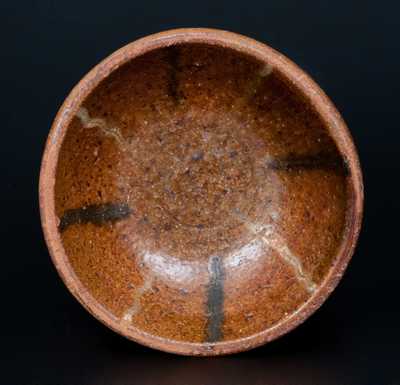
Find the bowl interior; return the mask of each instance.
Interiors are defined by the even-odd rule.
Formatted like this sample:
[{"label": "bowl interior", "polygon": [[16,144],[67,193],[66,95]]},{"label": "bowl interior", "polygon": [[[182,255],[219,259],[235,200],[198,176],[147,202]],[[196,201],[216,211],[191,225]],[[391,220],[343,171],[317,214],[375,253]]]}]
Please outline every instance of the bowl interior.
[{"label": "bowl interior", "polygon": [[77,277],[93,298],[126,330],[138,330],[155,336],[177,341],[208,343],[237,340],[272,328],[295,313],[318,289],[336,258],[345,233],[348,202],[347,169],[343,159],[323,122],[313,109],[280,73],[268,65],[231,49],[204,44],[187,43],[155,50],[133,59],[113,72],[96,87],[84,101],[68,127],[58,158],[55,186],[55,205],[61,239],[70,265]]}]

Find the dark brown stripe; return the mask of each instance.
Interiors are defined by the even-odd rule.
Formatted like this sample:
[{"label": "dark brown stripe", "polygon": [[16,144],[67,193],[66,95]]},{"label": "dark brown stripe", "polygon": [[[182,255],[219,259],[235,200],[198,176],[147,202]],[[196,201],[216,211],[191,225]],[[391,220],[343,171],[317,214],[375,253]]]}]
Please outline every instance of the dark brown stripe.
[{"label": "dark brown stripe", "polygon": [[177,105],[181,100],[182,96],[179,90],[179,81],[178,74],[180,70],[179,64],[179,60],[180,52],[179,48],[175,46],[168,47],[168,61],[170,69],[169,72],[168,89],[167,91],[169,95],[174,101]]},{"label": "dark brown stripe", "polygon": [[60,233],[65,230],[71,225],[76,224],[92,223],[99,226],[109,222],[114,222],[128,217],[133,212],[126,203],[105,203],[105,204],[85,206],[81,208],[66,210],[60,220],[59,229]]},{"label": "dark brown stripe", "polygon": [[313,155],[305,155],[299,156],[291,155],[286,158],[282,159],[274,159],[268,162],[267,165],[270,168],[274,170],[292,171],[301,170],[314,170],[319,169],[332,171],[347,175],[348,171],[347,166],[343,159],[337,154],[326,153],[320,153]]},{"label": "dark brown stripe", "polygon": [[221,257],[215,256],[210,259],[209,269],[210,271],[210,280],[207,295],[207,315],[208,319],[207,324],[207,342],[215,342],[221,340],[223,336],[222,333],[222,326],[224,319],[224,313],[223,309],[224,301],[224,272]]}]

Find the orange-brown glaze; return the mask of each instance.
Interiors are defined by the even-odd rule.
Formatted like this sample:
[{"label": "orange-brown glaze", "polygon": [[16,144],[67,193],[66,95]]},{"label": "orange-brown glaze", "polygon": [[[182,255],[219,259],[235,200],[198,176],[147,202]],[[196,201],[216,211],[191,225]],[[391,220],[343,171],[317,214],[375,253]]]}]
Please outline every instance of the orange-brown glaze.
[{"label": "orange-brown glaze", "polygon": [[62,224],[60,230],[64,247],[74,271],[93,297],[124,324],[132,325],[150,334],[174,340],[192,342],[231,340],[252,335],[275,325],[296,311],[313,293],[326,275],[334,259],[343,234],[347,204],[347,169],[325,127],[315,113],[272,68],[231,50],[198,44],[185,44],[157,50],[139,57],[114,72],[90,94],[68,128],[59,157],[56,180],[56,212]]}]

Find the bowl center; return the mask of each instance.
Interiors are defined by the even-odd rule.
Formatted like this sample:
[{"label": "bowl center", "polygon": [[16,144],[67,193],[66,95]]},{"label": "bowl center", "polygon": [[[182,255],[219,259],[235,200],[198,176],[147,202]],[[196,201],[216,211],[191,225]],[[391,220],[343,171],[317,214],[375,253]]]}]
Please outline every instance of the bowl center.
[{"label": "bowl center", "polygon": [[221,226],[231,216],[231,212],[241,204],[241,195],[245,195],[253,178],[253,166],[251,160],[242,145],[241,134],[237,128],[228,127],[222,122],[215,121],[207,127],[199,126],[199,123],[186,118],[178,128],[159,146],[164,149],[150,172],[150,179],[154,180],[154,188],[152,197],[155,204],[158,204],[169,213],[171,219],[184,226],[194,226],[198,228]]}]

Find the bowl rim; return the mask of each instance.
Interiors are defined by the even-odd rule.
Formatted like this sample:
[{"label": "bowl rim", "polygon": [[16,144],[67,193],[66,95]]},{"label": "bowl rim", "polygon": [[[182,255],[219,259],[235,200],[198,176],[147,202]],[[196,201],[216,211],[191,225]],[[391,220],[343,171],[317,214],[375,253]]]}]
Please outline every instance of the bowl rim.
[{"label": "bowl rim", "polygon": [[[200,28],[183,28],[170,30],[150,35],[128,44],[108,56],[87,73],[72,90],[61,106],[50,129],[42,159],[39,184],[39,197],[41,221],[46,242],[53,262],[58,272],[68,289],[89,313],[111,329],[129,339],[152,348],[173,353],[187,355],[217,355],[234,353],[251,349],[271,341],[287,333],[302,323],[320,307],[338,284],[352,256],[359,235],[363,212],[363,185],[361,169],[356,149],[346,124],[331,101],[315,82],[301,69],[289,59],[269,46],[247,37],[223,30]],[[349,198],[345,231],[335,259],[327,274],[311,297],[301,306],[289,316],[272,327],[250,336],[234,340],[211,343],[197,343],[172,340],[149,334],[133,326],[127,326],[94,299],[90,293],[82,284],[68,262],[58,229],[58,219],[55,212],[55,195],[54,188],[58,156],[66,130],[81,104],[89,94],[104,79],[123,64],[149,51],[173,45],[186,43],[200,43],[229,48],[257,59],[269,65],[291,83],[296,90],[302,94],[308,104],[312,106],[321,119],[337,146],[346,163],[349,173]]]}]

